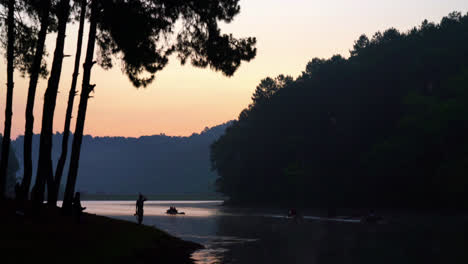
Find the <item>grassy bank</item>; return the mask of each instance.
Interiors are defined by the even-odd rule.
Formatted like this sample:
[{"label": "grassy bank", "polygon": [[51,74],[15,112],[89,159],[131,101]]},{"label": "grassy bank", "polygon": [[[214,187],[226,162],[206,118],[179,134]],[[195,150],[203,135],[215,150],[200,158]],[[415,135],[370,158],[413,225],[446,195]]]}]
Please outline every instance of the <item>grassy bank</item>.
[{"label": "grassy bank", "polygon": [[68,216],[62,216],[58,209],[45,209],[37,216],[33,217],[26,208],[25,215],[17,215],[13,202],[5,201],[0,204],[1,208],[0,219],[0,254],[1,263],[54,263],[186,263],[191,263],[190,254],[195,250],[202,247],[197,244],[181,240],[155,228],[115,219],[84,213],[79,224],[72,218]]}]

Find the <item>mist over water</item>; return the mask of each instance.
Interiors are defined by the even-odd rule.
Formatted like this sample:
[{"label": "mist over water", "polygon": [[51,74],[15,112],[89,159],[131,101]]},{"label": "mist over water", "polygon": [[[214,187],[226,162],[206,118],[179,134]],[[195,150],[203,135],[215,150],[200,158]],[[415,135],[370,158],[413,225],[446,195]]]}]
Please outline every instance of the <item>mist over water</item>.
[{"label": "mist over water", "polygon": [[[302,221],[287,219],[281,210],[232,209],[221,206],[222,201],[147,201],[144,208],[145,212],[143,224],[156,227],[181,238],[203,244],[205,248],[194,253],[192,257],[197,264],[232,263],[246,264],[273,263],[436,263],[465,263],[468,259],[466,251],[468,216],[462,216],[419,214],[395,214],[383,224],[366,224],[355,221],[334,220],[307,213]],[[135,222],[135,201],[84,201],[83,205],[88,213],[93,213]],[[170,206],[174,206],[186,215],[166,215],[166,211]]]}]

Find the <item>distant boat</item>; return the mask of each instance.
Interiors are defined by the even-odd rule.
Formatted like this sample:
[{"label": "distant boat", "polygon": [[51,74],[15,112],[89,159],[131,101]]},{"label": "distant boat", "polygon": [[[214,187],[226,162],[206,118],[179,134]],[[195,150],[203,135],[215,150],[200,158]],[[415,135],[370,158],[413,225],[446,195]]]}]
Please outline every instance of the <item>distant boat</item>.
[{"label": "distant boat", "polygon": [[369,214],[367,215],[362,218],[362,222],[367,223],[382,223],[384,220],[385,219],[381,216],[375,214],[374,210],[370,210]]},{"label": "distant boat", "polygon": [[369,223],[382,223],[384,221],[383,217],[374,215],[369,215],[367,216],[366,216],[362,218],[362,222]]},{"label": "distant boat", "polygon": [[185,215],[185,213],[183,212],[178,212],[178,210],[174,207],[170,207],[167,211],[166,209],[166,214],[175,215]]}]

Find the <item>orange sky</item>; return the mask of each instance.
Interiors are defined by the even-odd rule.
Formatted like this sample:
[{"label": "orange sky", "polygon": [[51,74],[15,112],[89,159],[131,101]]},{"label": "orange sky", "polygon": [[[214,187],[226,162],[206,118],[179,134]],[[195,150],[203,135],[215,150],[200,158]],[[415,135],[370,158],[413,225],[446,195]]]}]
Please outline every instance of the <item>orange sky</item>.
[{"label": "orange sky", "polygon": [[[281,73],[297,76],[313,57],[327,58],[335,54],[347,55],[354,41],[362,32],[371,35],[377,31],[392,27],[402,30],[407,30],[426,19],[437,22],[451,11],[457,10],[466,13],[468,9],[468,0],[402,0],[386,1],[364,0],[248,0],[241,0],[241,14],[237,16],[233,23],[221,26],[225,33],[233,33],[236,37],[257,36],[257,57],[249,63],[244,63],[232,78],[228,78],[209,69],[198,69],[187,65],[181,67],[175,57],[164,70],[158,74],[156,81],[150,87],[138,89],[134,88],[118,67],[108,71],[95,67],[92,73],[92,83],[96,84],[95,93],[89,104],[85,128],[85,133],[97,136],[138,136],[164,133],[168,135],[189,135],[195,132],[200,132],[205,126],[213,126],[238,117],[239,112],[249,104],[251,95],[261,79],[269,76],[273,77]],[[15,81],[12,135],[13,139],[24,133],[24,117],[28,79],[22,79],[17,73]],[[68,92],[70,85],[74,57],[65,59],[55,114],[54,131],[62,131]],[[6,87],[6,68],[4,62],[0,66],[0,129],[3,133]],[[38,133],[40,129],[43,96],[47,80],[40,81],[36,97],[34,133]],[[68,26],[65,54],[75,55],[77,25]],[[47,41],[51,62],[56,35],[49,35]],[[73,116],[75,116],[79,98],[77,97]],[[72,119],[72,132],[76,120]],[[78,88],[82,79],[80,74]]]}]

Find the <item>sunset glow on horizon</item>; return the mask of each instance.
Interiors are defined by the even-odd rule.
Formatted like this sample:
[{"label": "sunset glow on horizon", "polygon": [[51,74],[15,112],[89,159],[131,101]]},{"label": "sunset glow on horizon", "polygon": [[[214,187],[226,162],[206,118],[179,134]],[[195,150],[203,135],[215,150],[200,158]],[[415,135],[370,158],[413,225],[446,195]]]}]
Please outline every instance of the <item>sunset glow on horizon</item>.
[{"label": "sunset glow on horizon", "polygon": [[[91,77],[91,83],[96,84],[95,92],[89,102],[85,126],[85,134],[96,136],[117,136],[134,137],[164,133],[167,135],[186,136],[202,131],[205,127],[211,127],[237,118],[238,114],[251,102],[251,95],[262,78],[285,74],[297,77],[304,69],[308,61],[315,57],[326,58],[338,53],[347,57],[355,40],[363,33],[371,36],[377,31],[381,31],[393,27],[401,31],[406,31],[421,24],[424,19],[438,23],[442,17],[453,11],[468,12],[468,0],[426,0],[405,1],[337,0],[332,1],[304,0],[240,0],[241,12],[232,23],[221,26],[224,33],[232,33],[237,38],[253,36],[257,38],[257,56],[252,61],[242,64],[234,76],[230,78],[212,70],[195,68],[190,65],[181,66],[176,57],[172,57],[167,67],[157,74],[155,82],[145,88],[136,89],[122,72],[118,60],[112,70],[105,71],[95,64]],[[69,89],[72,75],[78,24],[68,25],[65,54],[73,56],[64,59],[54,123],[54,132],[62,132]],[[12,139],[24,133],[26,100],[29,78],[21,78],[20,74],[15,74],[13,113]],[[38,86],[34,110],[34,133],[40,132],[44,93],[47,80],[41,79]],[[6,85],[6,63],[1,63],[0,68],[0,131],[3,132]],[[55,46],[55,33],[47,36],[48,65],[50,68]],[[79,100],[79,93],[75,100],[71,131],[74,131]],[[87,31],[85,31],[82,60],[84,60],[87,40]],[[80,73],[77,89],[81,90],[82,67]]]}]

